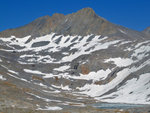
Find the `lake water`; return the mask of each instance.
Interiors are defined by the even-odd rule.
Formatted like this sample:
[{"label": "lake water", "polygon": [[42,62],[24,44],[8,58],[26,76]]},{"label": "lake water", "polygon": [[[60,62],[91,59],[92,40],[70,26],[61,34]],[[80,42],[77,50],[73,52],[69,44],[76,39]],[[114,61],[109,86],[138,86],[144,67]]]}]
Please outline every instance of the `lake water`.
[{"label": "lake water", "polygon": [[102,109],[124,109],[135,108],[140,107],[144,107],[147,105],[141,105],[137,104],[139,105],[135,104],[128,104],[114,103],[95,103],[97,104],[93,104],[93,108],[94,107]]}]

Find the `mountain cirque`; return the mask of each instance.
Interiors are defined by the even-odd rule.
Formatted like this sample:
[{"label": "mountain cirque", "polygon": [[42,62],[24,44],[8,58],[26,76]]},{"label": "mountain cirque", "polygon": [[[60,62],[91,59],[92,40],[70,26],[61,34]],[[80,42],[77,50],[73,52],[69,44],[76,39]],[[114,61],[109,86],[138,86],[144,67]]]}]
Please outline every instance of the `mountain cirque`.
[{"label": "mountain cirque", "polygon": [[[149,112],[150,96],[150,45],[149,28],[148,28],[141,32],[136,31],[117,25],[111,23],[100,17],[90,8],[85,8],[77,12],[67,15],[59,14],[55,14],[52,16],[47,16],[41,17],[26,25],[15,29],[9,29],[0,33],[0,101],[0,111],[5,112],[14,112],[16,113],[22,110],[22,112],[52,112],[52,110],[58,110],[58,112],[100,112],[118,112],[122,113],[127,112]],[[94,103],[98,103],[101,102],[116,103],[139,104],[143,106],[141,107],[125,109],[121,108],[115,109],[102,109],[94,108]]]}]

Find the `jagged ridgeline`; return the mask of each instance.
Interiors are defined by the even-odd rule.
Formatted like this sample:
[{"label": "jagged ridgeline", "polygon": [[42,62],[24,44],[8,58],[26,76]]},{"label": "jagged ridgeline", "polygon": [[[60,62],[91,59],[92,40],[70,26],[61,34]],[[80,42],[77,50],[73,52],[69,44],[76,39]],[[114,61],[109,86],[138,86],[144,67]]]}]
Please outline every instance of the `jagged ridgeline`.
[{"label": "jagged ridgeline", "polygon": [[102,102],[119,103],[142,104],[150,104],[150,37],[149,28],[148,28],[141,32],[133,30],[114,24],[99,16],[90,8],[85,8],[74,13],[66,15],[60,14],[55,14],[52,16],[47,16],[41,17],[26,25],[15,29],[10,29],[0,32],[0,98],[5,106],[2,106],[9,108],[13,105],[17,108],[24,108],[42,110],[62,110],[68,108],[85,107],[92,103]]}]

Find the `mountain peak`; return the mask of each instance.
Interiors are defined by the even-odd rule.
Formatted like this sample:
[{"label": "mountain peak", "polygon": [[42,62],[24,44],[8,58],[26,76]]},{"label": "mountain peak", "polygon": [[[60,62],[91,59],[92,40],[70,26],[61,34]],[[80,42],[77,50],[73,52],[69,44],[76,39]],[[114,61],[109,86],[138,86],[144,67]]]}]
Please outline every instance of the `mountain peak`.
[{"label": "mountain peak", "polygon": [[52,17],[57,18],[64,17],[66,15],[58,13],[54,13],[52,16]]},{"label": "mountain peak", "polygon": [[95,14],[95,12],[92,8],[88,7],[86,8],[84,8],[78,11],[78,12],[85,13],[90,13]]},{"label": "mountain peak", "polygon": [[86,16],[96,16],[96,15],[95,11],[91,8],[87,7],[89,8],[84,8],[76,12],[76,14]]},{"label": "mountain peak", "polygon": [[65,35],[79,35],[83,36],[91,34],[100,35],[107,35],[116,32],[116,29],[114,28],[114,24],[113,24],[109,22],[103,18],[99,17],[92,8],[84,8],[72,14],[65,15],[57,13],[56,13],[51,16],[47,16],[41,17],[35,20],[29,24],[25,25],[25,26],[14,29],[8,30],[1,32],[0,33],[0,37],[7,37],[11,36],[22,37],[30,35],[34,37],[37,36],[41,36],[49,34],[52,32]]}]

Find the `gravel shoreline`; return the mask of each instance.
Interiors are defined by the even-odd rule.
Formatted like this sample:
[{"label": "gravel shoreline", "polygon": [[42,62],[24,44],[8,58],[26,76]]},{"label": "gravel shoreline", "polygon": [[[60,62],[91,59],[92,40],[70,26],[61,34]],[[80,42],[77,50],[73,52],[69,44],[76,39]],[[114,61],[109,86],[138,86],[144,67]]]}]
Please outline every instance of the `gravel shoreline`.
[{"label": "gravel shoreline", "polygon": [[37,110],[22,108],[12,108],[14,107],[10,108],[6,108],[0,109],[0,113],[150,113],[150,106],[148,107],[139,108],[125,109],[102,109],[94,108],[90,106],[89,107],[75,108],[71,108],[55,111],[38,110]]}]

